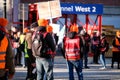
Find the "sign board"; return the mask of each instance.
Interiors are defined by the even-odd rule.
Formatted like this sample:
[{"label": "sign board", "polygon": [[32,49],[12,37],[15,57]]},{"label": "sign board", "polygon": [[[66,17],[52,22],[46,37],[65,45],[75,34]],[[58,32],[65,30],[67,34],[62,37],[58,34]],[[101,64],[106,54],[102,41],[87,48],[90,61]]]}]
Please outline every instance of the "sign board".
[{"label": "sign board", "polygon": [[39,18],[43,18],[48,19],[59,17],[61,16],[61,9],[59,0],[53,0],[55,1],[42,2],[38,3],[37,9],[38,7],[38,12]]},{"label": "sign board", "polygon": [[54,23],[50,24],[51,25],[53,29],[53,33],[56,33],[58,36],[60,29],[60,25],[58,24],[52,24]]},{"label": "sign board", "polygon": [[53,1],[51,0],[20,0],[20,3],[34,3],[46,1]]},{"label": "sign board", "polygon": [[61,10],[63,14],[103,14],[103,5],[101,4],[81,4],[67,3],[61,3]]}]

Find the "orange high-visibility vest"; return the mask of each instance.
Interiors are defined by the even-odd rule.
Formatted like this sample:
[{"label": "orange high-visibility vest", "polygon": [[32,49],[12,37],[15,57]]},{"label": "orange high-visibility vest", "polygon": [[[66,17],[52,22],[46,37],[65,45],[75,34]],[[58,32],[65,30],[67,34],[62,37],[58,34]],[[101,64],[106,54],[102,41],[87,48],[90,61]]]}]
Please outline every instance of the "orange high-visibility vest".
[{"label": "orange high-visibility vest", "polygon": [[[113,52],[117,52],[120,51],[118,48],[113,46],[112,50]],[[118,46],[120,46],[120,44],[117,38],[115,40],[115,44]]]},{"label": "orange high-visibility vest", "polygon": [[0,69],[4,69],[5,67],[5,63],[6,61],[5,62],[6,58],[5,60],[6,54],[6,53],[8,45],[8,40],[6,36],[4,36],[4,37],[0,42]]},{"label": "orange high-visibility vest", "polygon": [[65,50],[65,55],[67,60],[79,60],[80,58],[80,44],[79,46],[80,42],[80,38],[77,36],[73,39],[71,39],[66,37],[65,40],[65,46],[64,44]]}]

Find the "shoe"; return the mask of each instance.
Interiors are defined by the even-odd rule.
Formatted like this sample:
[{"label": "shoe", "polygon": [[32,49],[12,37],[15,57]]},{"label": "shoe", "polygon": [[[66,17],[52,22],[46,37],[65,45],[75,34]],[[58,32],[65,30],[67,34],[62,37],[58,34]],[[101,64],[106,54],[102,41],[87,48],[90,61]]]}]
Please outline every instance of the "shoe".
[{"label": "shoe", "polygon": [[83,67],[86,69],[89,69],[89,67],[87,66]]},{"label": "shoe", "polygon": [[107,68],[105,67],[103,67],[101,68],[98,69],[104,70]]}]

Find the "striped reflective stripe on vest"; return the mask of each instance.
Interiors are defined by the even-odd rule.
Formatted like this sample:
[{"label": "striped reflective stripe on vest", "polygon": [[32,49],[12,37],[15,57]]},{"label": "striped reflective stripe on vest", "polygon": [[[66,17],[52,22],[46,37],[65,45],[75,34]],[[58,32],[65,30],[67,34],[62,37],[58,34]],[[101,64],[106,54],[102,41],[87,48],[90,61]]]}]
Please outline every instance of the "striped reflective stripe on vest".
[{"label": "striped reflective stripe on vest", "polygon": [[74,39],[66,38],[65,41],[65,49],[66,55],[66,59],[71,60],[79,60],[80,58],[80,44],[79,46],[80,42],[80,39],[77,35]]},{"label": "striped reflective stripe on vest", "polygon": [[8,41],[7,37],[5,37],[1,40],[0,45],[0,69],[4,69],[5,68],[5,64],[6,60],[5,62],[6,55],[6,51],[8,46]]}]

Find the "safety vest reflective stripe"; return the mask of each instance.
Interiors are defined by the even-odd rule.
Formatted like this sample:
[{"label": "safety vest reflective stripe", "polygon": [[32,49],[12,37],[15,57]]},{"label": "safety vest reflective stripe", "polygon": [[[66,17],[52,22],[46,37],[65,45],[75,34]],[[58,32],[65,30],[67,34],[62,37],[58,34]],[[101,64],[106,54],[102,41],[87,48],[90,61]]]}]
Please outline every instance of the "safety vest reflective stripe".
[{"label": "safety vest reflective stripe", "polygon": [[5,54],[5,52],[0,52],[0,54]]},{"label": "safety vest reflective stripe", "polygon": [[79,51],[81,49],[66,49],[66,51],[73,52]]},{"label": "safety vest reflective stripe", "polygon": [[78,56],[79,55],[78,51],[77,53],[73,53],[67,54],[66,55],[71,57],[72,56]]},{"label": "safety vest reflective stripe", "polygon": [[5,62],[7,48],[8,46],[8,41],[7,37],[5,37],[1,40],[0,49],[0,69],[4,69],[5,67],[5,66],[6,62],[5,64],[6,60]]},{"label": "safety vest reflective stripe", "polygon": [[5,62],[5,60],[0,60],[0,63]]}]

